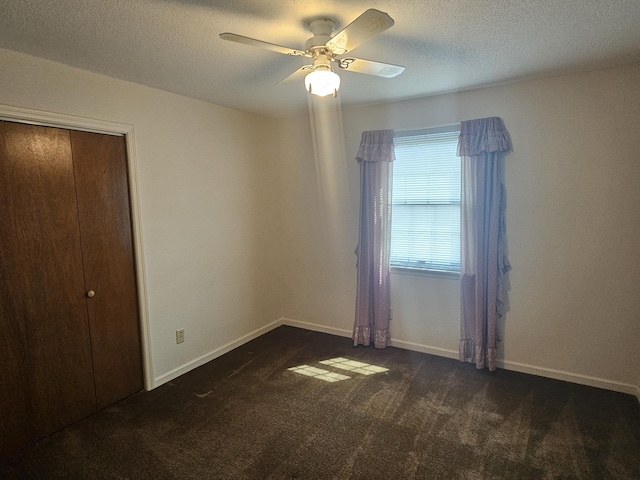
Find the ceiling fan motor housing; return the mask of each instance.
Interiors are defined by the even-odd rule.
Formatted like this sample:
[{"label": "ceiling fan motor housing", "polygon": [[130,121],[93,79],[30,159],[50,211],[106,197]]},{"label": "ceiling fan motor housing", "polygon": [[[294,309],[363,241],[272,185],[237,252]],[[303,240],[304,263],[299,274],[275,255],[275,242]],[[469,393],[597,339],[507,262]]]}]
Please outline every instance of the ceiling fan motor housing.
[{"label": "ceiling fan motor housing", "polygon": [[334,30],[336,26],[336,22],[330,19],[324,18],[319,18],[310,21],[308,24],[310,31],[315,35],[306,41],[305,49],[310,52],[320,49],[326,49],[326,44],[331,38],[331,34]]}]

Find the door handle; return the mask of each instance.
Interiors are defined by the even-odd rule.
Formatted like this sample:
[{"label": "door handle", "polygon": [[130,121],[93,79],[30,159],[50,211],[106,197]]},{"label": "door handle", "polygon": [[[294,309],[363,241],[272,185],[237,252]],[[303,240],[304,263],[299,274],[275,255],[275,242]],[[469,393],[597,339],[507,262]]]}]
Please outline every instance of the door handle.
[{"label": "door handle", "polygon": [[95,292],[94,290],[90,290],[86,293],[87,297],[92,298],[95,296]]}]

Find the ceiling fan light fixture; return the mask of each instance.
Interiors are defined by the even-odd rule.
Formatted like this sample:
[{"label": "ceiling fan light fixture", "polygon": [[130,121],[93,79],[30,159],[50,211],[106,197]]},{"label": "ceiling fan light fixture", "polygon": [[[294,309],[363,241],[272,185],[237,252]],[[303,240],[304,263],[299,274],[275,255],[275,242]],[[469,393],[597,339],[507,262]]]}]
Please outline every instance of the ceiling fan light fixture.
[{"label": "ceiling fan light fixture", "polygon": [[314,95],[321,96],[333,95],[335,98],[340,85],[340,77],[329,68],[317,68],[305,76],[305,87],[308,92]]},{"label": "ceiling fan light fixture", "polygon": [[400,66],[351,57],[347,58],[336,58],[345,54],[394,25],[394,21],[387,13],[374,9],[368,9],[336,34],[332,35],[337,25],[335,20],[325,17],[314,18],[304,22],[314,35],[306,41],[304,50],[295,49],[228,32],[218,34],[221,39],[252,46],[291,56],[313,58],[313,65],[306,64],[277,84],[288,83],[295,80],[297,82],[305,74],[305,89],[311,94],[318,96],[336,95],[340,85],[340,78],[331,68],[332,62],[336,62],[341,69],[386,78],[395,77],[404,71],[404,67]]}]

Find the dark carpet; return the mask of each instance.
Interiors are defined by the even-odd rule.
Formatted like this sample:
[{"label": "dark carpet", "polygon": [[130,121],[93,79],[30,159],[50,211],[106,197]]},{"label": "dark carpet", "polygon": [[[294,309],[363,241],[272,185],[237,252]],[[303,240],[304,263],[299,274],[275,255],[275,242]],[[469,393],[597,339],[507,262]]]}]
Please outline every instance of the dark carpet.
[{"label": "dark carpet", "polygon": [[[382,350],[352,346],[349,339],[282,326],[245,345],[151,392],[142,392],[46,438],[30,448],[0,461],[1,479],[462,479],[640,479],[640,406],[634,396],[502,370],[491,373],[452,360],[394,348]],[[387,371],[356,364],[342,364],[347,370],[319,362],[337,357],[380,367]],[[303,364],[325,372],[316,377],[289,370]],[[342,375],[350,378],[331,382]]]}]

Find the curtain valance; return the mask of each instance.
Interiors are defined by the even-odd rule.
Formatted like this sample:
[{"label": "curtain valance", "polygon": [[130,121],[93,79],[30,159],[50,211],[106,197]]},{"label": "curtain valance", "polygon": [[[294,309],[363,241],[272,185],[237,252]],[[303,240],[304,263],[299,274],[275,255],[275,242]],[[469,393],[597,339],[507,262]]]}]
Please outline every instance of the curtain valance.
[{"label": "curtain valance", "polygon": [[394,130],[379,130],[377,131],[366,131],[362,133],[361,144],[356,156],[357,162],[378,162],[382,161],[387,162],[391,162],[395,159],[394,142]]},{"label": "curtain valance", "polygon": [[458,147],[458,155],[471,157],[493,152],[507,152],[511,150],[511,141],[508,133],[501,118],[497,117],[486,118],[464,121],[461,124],[460,140]]}]

